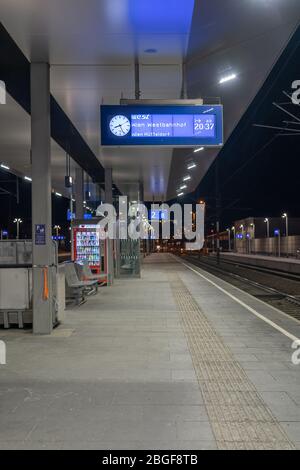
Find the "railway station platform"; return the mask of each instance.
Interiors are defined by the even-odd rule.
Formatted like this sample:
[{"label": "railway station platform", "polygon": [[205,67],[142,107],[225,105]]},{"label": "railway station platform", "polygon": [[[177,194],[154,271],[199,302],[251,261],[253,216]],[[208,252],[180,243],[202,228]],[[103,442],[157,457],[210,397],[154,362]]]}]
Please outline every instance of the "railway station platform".
[{"label": "railway station platform", "polygon": [[14,330],[0,331],[0,338],[7,343],[7,366],[0,366],[1,425],[0,432],[0,449],[177,449],[183,450],[216,449],[300,449],[300,366],[292,363],[292,344],[300,335],[300,323],[293,319],[208,273],[170,254],[153,254],[144,261],[141,279],[117,280],[83,305],[66,311],[66,321],[49,336],[34,336],[28,332]]},{"label": "railway station platform", "polygon": [[248,254],[229,252],[222,252],[221,256],[226,260],[231,261],[236,261],[242,263],[249,264],[253,266],[260,267],[264,267],[270,269],[280,270],[288,273],[295,274],[300,274],[300,259],[283,257],[267,256],[260,255]]}]

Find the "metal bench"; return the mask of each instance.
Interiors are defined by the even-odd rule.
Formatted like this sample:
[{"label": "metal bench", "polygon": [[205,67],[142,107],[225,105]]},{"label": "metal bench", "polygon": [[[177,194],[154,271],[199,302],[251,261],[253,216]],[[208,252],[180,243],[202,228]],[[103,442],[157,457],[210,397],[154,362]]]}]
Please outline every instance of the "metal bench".
[{"label": "metal bench", "polygon": [[94,280],[89,281],[85,281],[79,280],[75,267],[74,263],[66,263],[65,266],[66,293],[66,301],[74,301],[76,305],[79,305],[86,301],[86,296],[89,295],[96,294],[98,291],[98,282]]},{"label": "metal bench", "polygon": [[76,263],[76,269],[80,279],[83,281],[96,281],[101,285],[102,285],[106,284],[107,280],[107,275],[106,273],[102,273],[96,274],[92,273],[91,269],[87,260],[84,260],[83,263]]}]

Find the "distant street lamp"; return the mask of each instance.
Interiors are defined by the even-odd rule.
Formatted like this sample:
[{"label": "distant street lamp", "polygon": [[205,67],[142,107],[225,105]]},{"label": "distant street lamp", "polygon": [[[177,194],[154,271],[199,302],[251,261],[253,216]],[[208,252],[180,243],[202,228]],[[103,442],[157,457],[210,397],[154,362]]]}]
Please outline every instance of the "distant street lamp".
[{"label": "distant street lamp", "polygon": [[242,240],[244,237],[244,225],[242,224],[241,223],[240,227],[242,235]]},{"label": "distant street lamp", "polygon": [[17,224],[17,234],[16,239],[19,239],[19,227],[22,222],[23,222],[22,219],[18,218],[15,218],[13,222]]},{"label": "distant street lamp", "polygon": [[253,238],[255,238],[255,223],[251,223],[250,226],[252,228]]},{"label": "distant street lamp", "polygon": [[[251,253],[252,249],[251,244],[252,246],[252,239],[256,240],[255,239],[255,223],[251,223],[250,225],[251,231],[249,235],[249,253]],[[255,244],[255,241],[254,242]]]},{"label": "distant street lamp", "polygon": [[286,222],[286,237],[290,236],[289,235],[288,220],[288,214],[286,213],[285,212],[282,216],[282,218],[284,218]]},{"label": "distant street lamp", "polygon": [[232,226],[233,236],[234,242],[234,246],[233,247],[235,252],[236,248],[236,233],[235,226]]},{"label": "distant street lamp", "polygon": [[58,238],[59,234],[59,230],[61,230],[61,227],[59,225],[55,225],[54,228],[55,231],[56,229],[56,235]]},{"label": "distant street lamp", "polygon": [[231,251],[231,229],[229,228],[226,229],[228,233],[228,243],[229,251]]},{"label": "distant street lamp", "polygon": [[267,238],[270,238],[270,223],[269,218],[265,218],[264,221],[267,225]]},{"label": "distant street lamp", "polygon": [[275,236],[278,237],[278,255],[280,258],[281,254],[281,234],[280,229],[276,229],[274,232]]},{"label": "distant street lamp", "polygon": [[[244,232],[244,228],[245,228],[244,224],[241,224],[240,227],[241,231],[242,247],[243,251],[247,251],[247,246],[246,233]],[[244,235],[245,237],[245,244],[244,241]]]}]

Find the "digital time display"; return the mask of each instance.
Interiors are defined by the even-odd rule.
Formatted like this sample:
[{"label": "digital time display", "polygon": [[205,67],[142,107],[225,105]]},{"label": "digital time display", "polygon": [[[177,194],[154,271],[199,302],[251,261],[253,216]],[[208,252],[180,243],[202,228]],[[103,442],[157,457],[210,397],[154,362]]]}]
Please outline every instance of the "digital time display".
[{"label": "digital time display", "polygon": [[184,115],[175,114],[171,115],[143,114],[131,115],[131,137],[163,137],[167,138],[180,137],[203,137],[214,138],[216,133],[215,116],[206,114]]},{"label": "digital time display", "polygon": [[223,145],[223,109],[221,105],[192,105],[188,106],[184,105],[123,105],[117,106],[101,105],[101,145],[106,146],[167,146],[171,147],[206,146],[219,146]]}]

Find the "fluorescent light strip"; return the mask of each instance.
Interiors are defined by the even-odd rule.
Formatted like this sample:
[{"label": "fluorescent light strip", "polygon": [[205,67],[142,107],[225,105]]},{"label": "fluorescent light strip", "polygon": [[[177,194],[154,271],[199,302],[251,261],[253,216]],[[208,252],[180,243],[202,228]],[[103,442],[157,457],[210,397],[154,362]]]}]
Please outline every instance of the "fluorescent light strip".
[{"label": "fluorescent light strip", "polygon": [[9,170],[10,168],[6,165],[2,164],[0,165],[2,169]]},{"label": "fluorescent light strip", "polygon": [[224,76],[224,77],[220,79],[219,84],[222,84],[229,81],[233,80],[237,78],[237,75],[235,74],[231,74],[227,76]]},{"label": "fluorescent light strip", "polygon": [[62,194],[57,192],[55,192],[55,195],[59,197],[62,197]]},{"label": "fluorescent light strip", "polygon": [[204,150],[204,147],[201,147],[196,149],[195,148],[194,153],[196,153]]},{"label": "fluorescent light strip", "polygon": [[32,182],[32,178],[31,178],[27,176],[26,177],[25,175],[24,180],[31,182]]},{"label": "fluorescent light strip", "polygon": [[197,165],[194,163],[192,163],[188,165],[187,168],[189,170],[190,170],[196,167]]},{"label": "fluorescent light strip", "polygon": [[210,108],[210,109],[203,111],[203,115],[204,114],[214,111],[214,108]]},{"label": "fluorescent light strip", "polygon": [[182,193],[178,193],[178,197],[185,195],[184,194],[184,192],[180,192]]},{"label": "fluorescent light strip", "polygon": [[187,187],[187,185],[183,185],[178,189],[181,190],[188,188]]},{"label": "fluorescent light strip", "polygon": [[183,179],[184,183],[186,181],[189,181],[191,178],[191,176],[185,176]]}]

